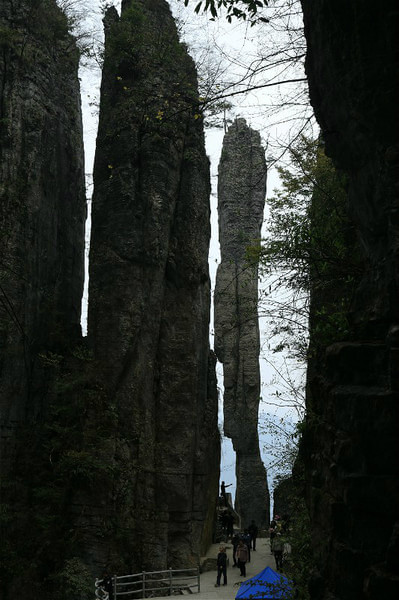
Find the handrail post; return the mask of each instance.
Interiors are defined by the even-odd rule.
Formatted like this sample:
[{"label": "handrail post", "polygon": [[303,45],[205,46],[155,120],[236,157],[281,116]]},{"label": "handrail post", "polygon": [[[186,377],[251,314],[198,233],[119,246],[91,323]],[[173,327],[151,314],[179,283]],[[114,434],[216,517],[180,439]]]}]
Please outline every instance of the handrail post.
[{"label": "handrail post", "polygon": [[173,569],[169,568],[169,594],[171,597],[172,593],[172,570]]},{"label": "handrail post", "polygon": [[116,600],[117,596],[117,576],[118,575],[114,574],[114,600]]},{"label": "handrail post", "polygon": [[198,583],[198,593],[200,593],[200,569],[198,565],[197,569]]},{"label": "handrail post", "polygon": [[145,573],[147,572],[143,571],[142,574],[142,598],[145,598]]}]

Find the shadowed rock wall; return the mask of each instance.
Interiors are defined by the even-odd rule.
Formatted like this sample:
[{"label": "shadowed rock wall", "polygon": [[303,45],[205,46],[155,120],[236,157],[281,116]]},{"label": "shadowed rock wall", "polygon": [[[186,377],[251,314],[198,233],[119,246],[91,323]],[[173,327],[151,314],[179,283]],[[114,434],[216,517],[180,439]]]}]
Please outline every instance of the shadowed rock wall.
[{"label": "shadowed rock wall", "polygon": [[89,333],[107,399],[116,412],[117,426],[114,455],[109,459],[123,470],[114,485],[119,505],[113,506],[114,496],[103,497],[110,509],[116,530],[123,529],[125,547],[115,543],[115,530],[102,542],[103,560],[107,561],[107,543],[112,546],[122,568],[131,572],[169,567],[186,567],[197,564],[201,544],[211,541],[212,522],[217,494],[220,456],[214,362],[209,362],[209,282],[207,258],[210,232],[209,213],[209,165],[205,153],[202,120],[197,107],[198,95],[195,67],[184,46],[179,43],[174,22],[165,0],[152,0],[144,2],[123,2],[121,19],[114,9],[107,10],[105,20],[106,42],[101,94],[100,118],[95,162],[89,300]]},{"label": "shadowed rock wall", "polygon": [[246,258],[247,247],[259,243],[263,215],[266,187],[266,164],[259,134],[247,126],[244,119],[236,119],[225,135],[219,169],[218,191],[219,235],[221,250],[221,262],[217,271],[215,294],[215,351],[224,368],[224,434],[231,438],[236,454],[236,467],[237,487],[235,508],[242,518],[243,525],[247,526],[253,518],[259,526],[263,527],[269,522],[269,496],[265,469],[260,456],[258,433],[258,411],[260,394],[258,302],[258,269],[252,265],[248,266]]},{"label": "shadowed rock wall", "polygon": [[[398,167],[399,159],[397,109],[398,105],[397,56],[398,10],[396,2],[390,1],[381,6],[369,1],[334,2],[302,0],[308,49],[306,64],[312,102],[326,142],[326,152],[349,177],[349,215],[355,224],[361,249],[362,275],[349,316],[353,334],[350,340],[330,345],[309,362],[307,399],[308,427],[304,440],[308,503],[310,508],[315,556],[319,572],[313,583],[313,598],[361,599],[396,598],[399,592],[398,527],[399,512],[398,475],[398,415],[399,315],[398,292]],[[311,324],[317,325],[317,306],[313,306]]]},{"label": "shadowed rock wall", "polygon": [[78,54],[74,41],[68,32],[66,20],[54,3],[14,2],[3,0],[0,7],[1,47],[0,60],[0,334],[0,390],[2,425],[2,475],[6,473],[12,461],[10,455],[14,450],[15,430],[28,419],[33,422],[45,412],[47,386],[40,353],[58,352],[80,339],[80,315],[83,280],[84,225],[86,213],[82,130],[79,83],[77,78]]},{"label": "shadowed rock wall", "polygon": [[[52,425],[51,404],[54,400],[54,368],[62,359],[65,352],[81,340],[80,319],[84,261],[84,225],[86,214],[82,128],[78,71],[79,56],[74,39],[69,33],[67,20],[54,1],[4,0],[0,3],[0,392],[1,418],[1,581],[0,594],[2,598],[45,598],[41,586],[54,567],[54,560],[62,561],[63,552],[56,541],[59,523],[50,496],[61,512],[65,508],[53,477],[58,455],[46,437]],[[45,480],[53,479],[46,490]]]}]

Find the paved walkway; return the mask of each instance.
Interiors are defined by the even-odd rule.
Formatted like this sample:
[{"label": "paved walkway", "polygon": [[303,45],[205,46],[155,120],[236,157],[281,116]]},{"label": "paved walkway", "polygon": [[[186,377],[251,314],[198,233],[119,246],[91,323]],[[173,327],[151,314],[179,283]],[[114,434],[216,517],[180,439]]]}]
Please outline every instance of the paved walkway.
[{"label": "paved walkway", "polygon": [[[238,568],[232,568],[232,546],[230,543],[222,544],[226,546],[226,552],[230,563],[227,569],[227,585],[223,587],[223,577],[220,587],[215,587],[217,573],[216,570],[211,571],[207,571],[201,574],[200,582],[201,592],[190,595],[194,600],[217,600],[234,600],[240,585],[243,581],[250,578],[255,575],[267,566],[269,566],[275,569],[275,563],[274,558],[270,551],[269,538],[257,538],[257,551],[251,551],[251,562],[246,564],[246,577],[240,577]],[[214,544],[210,548],[207,554],[207,558],[216,558],[220,544]]]}]

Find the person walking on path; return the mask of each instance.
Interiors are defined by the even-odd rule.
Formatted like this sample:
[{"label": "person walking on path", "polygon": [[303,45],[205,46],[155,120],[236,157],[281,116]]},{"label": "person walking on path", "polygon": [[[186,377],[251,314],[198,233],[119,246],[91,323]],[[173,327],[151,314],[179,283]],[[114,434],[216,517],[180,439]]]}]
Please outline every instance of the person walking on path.
[{"label": "person walking on path", "polygon": [[273,555],[274,551],[274,540],[276,536],[277,532],[277,522],[275,518],[270,522],[269,535],[270,533],[270,544],[271,552]]},{"label": "person walking on path", "polygon": [[234,533],[234,534],[231,541],[232,541],[233,549],[233,567],[237,567],[236,553],[237,547],[239,543],[239,538],[240,540],[238,533]]},{"label": "person walking on path", "polygon": [[248,531],[251,537],[252,548],[254,552],[255,550],[256,552],[256,541],[258,533],[258,528],[254,520],[252,520],[251,523],[248,528]]},{"label": "person walking on path", "polygon": [[109,571],[104,571],[103,577],[101,582],[100,582],[105,592],[107,592],[109,600],[113,600],[114,594],[113,595],[114,589],[113,577],[107,572]]},{"label": "person walking on path", "polygon": [[236,552],[236,558],[238,566],[240,569],[240,576],[246,577],[246,563],[248,560],[248,550],[246,545],[242,539],[240,539]]},{"label": "person walking on path", "polygon": [[247,547],[248,551],[248,562],[251,562],[251,551],[250,553],[251,547],[251,536],[247,529],[245,529],[242,538]]},{"label": "person walking on path", "polygon": [[278,532],[274,538],[273,549],[276,565],[276,570],[278,571],[282,571],[283,567],[283,559],[284,541],[282,537],[281,533]]},{"label": "person walking on path", "polygon": [[223,573],[223,585],[227,585],[227,557],[224,545],[219,547],[219,552],[217,556],[217,579],[215,587],[220,587],[220,581]]}]

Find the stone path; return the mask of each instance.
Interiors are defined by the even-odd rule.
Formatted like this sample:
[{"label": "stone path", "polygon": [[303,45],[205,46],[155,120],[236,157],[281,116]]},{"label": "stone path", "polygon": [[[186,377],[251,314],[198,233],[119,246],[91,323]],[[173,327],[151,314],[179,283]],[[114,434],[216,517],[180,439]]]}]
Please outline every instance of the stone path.
[{"label": "stone path", "polygon": [[[258,538],[257,543],[257,549],[255,552],[251,551],[251,562],[246,564],[246,578],[240,577],[238,568],[232,568],[232,544],[224,544],[226,547],[226,551],[230,564],[227,568],[227,580],[228,582],[226,586],[215,587],[217,573],[216,570],[207,571],[201,574],[200,585],[201,589],[200,593],[195,593],[189,596],[196,600],[210,600],[214,599],[223,600],[234,600],[240,585],[246,579],[248,579],[255,575],[267,566],[269,566],[275,569],[275,562],[273,556],[270,552],[269,538]],[[206,558],[216,558],[220,544],[214,544],[210,548],[207,554]]]}]

